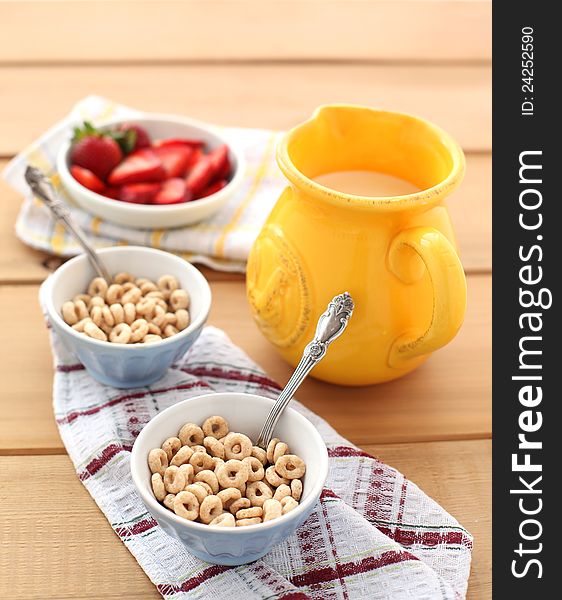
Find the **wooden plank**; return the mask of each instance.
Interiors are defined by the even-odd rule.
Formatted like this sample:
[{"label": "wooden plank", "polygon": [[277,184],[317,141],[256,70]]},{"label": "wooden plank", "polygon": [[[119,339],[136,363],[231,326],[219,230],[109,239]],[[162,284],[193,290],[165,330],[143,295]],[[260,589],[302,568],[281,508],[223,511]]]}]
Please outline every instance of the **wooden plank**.
[{"label": "wooden plank", "polygon": [[135,3],[134,9],[128,1],[36,2],[4,2],[0,4],[0,56],[3,63],[101,62],[130,61],[265,60],[328,59],[413,60],[418,61],[487,60],[491,59],[491,2],[416,0],[366,2],[362,0],[301,0],[288,2],[280,0],[178,1],[153,0]]},{"label": "wooden plank", "polygon": [[[159,594],[123,544],[119,540],[101,512],[79,481],[67,456],[31,456],[27,457],[0,457],[0,471],[3,476],[0,507],[3,542],[0,546],[0,597],[13,599],[112,598],[160,598]],[[486,600],[491,597],[491,562],[490,443],[484,441],[388,445],[365,448],[410,476],[431,496],[455,516],[476,537],[468,600]],[[60,523],[64,515],[64,526]]]},{"label": "wooden plank", "polygon": [[[459,335],[448,347],[435,354],[428,362],[410,375],[391,383],[355,388],[331,385],[309,378],[299,392],[298,397],[303,403],[326,419],[343,435],[358,444],[483,438],[491,436],[491,276],[470,276],[469,281],[469,301],[466,321]],[[0,453],[62,452],[62,447],[53,418],[51,403],[52,364],[47,335],[37,303],[37,286],[0,286],[0,329],[11,345],[0,363],[0,379],[3,383],[3,393],[0,397]],[[214,302],[209,323],[220,327],[276,380],[281,383],[286,382],[292,370],[277,354],[257,329],[249,314],[243,282],[212,282]]]},{"label": "wooden plank", "polygon": [[[467,160],[467,173],[464,183],[448,203],[459,243],[462,260],[467,272],[489,270],[491,266],[491,159],[489,155],[468,155]],[[0,180],[0,194],[3,204],[3,216],[0,222],[0,283],[39,283],[47,276],[49,272],[60,264],[60,259],[31,249],[24,244],[15,236],[14,225],[21,202],[21,197]],[[214,281],[242,279],[241,275],[217,272],[202,268],[205,276]],[[0,161],[0,171],[5,165],[7,161]]]},{"label": "wooden plank", "polygon": [[79,66],[0,68],[3,109],[0,113],[0,156],[13,156],[66,114],[74,103],[92,92],[147,111],[181,114],[224,125],[285,130],[308,118],[317,106],[332,102],[348,102],[413,113],[436,122],[458,139],[466,151],[486,151],[491,149],[491,68],[486,65],[444,66],[312,64],[242,65]]}]

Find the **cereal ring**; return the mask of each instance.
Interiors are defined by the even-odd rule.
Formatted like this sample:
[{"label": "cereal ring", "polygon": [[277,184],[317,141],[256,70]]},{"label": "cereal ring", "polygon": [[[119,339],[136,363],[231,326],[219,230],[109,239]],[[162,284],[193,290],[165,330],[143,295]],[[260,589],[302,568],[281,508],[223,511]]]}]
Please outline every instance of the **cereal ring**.
[{"label": "cereal ring", "polygon": [[142,298],[142,294],[139,288],[135,287],[124,292],[121,298],[121,302],[124,304],[131,302],[131,303],[136,304]]},{"label": "cereal ring", "polygon": [[223,513],[215,518],[208,524],[212,526],[225,527],[235,527],[235,519],[233,515],[229,513]]},{"label": "cereal ring", "polygon": [[183,490],[187,484],[184,472],[179,470],[181,469],[176,466],[170,466],[165,470],[164,477],[164,484],[166,489],[168,493],[172,493],[176,494]]},{"label": "cereal ring", "polygon": [[289,455],[284,455],[277,459],[275,463],[275,471],[282,477],[289,479],[296,479],[300,478],[305,474],[306,466],[302,459],[296,455],[288,454]]},{"label": "cereal ring", "polygon": [[238,489],[240,491],[242,496],[245,496],[246,494],[247,483],[244,483],[236,487],[236,489]]},{"label": "cereal ring", "polygon": [[109,336],[110,341],[115,343],[126,344],[130,341],[131,337],[131,330],[130,326],[125,323],[121,323],[114,326]]},{"label": "cereal ring", "polygon": [[94,306],[102,307],[106,305],[105,301],[102,297],[98,296],[93,296],[95,297],[92,297],[87,307],[91,310]]},{"label": "cereal ring", "polygon": [[263,509],[263,520],[264,522],[278,518],[282,516],[282,507],[281,502],[275,499],[269,499],[264,502]]},{"label": "cereal ring", "polygon": [[267,459],[270,463],[274,464],[273,455],[275,446],[281,441],[277,438],[272,438],[267,447]]},{"label": "cereal ring", "polygon": [[258,524],[262,522],[262,518],[256,517],[254,518],[244,519],[236,521],[236,527],[248,526]]},{"label": "cereal ring", "polygon": [[154,299],[148,298],[141,298],[136,304],[136,310],[138,314],[150,318],[154,312],[156,304]]},{"label": "cereal ring", "polygon": [[151,280],[145,277],[139,277],[134,280],[135,285],[140,288],[140,286],[144,284],[145,283],[150,282]]},{"label": "cereal ring", "polygon": [[264,478],[264,469],[262,464],[256,457],[250,456],[243,459],[242,462],[248,465],[249,473],[248,480],[246,481],[251,482],[261,480]]},{"label": "cereal ring", "polygon": [[194,495],[197,499],[200,505],[204,499],[208,494],[208,492],[206,488],[200,485],[194,484],[190,484],[186,486],[185,491],[188,491]]},{"label": "cereal ring", "polygon": [[[286,483],[282,483],[275,491],[273,495],[273,499],[281,501],[285,496],[290,496],[291,494],[291,489]],[[293,480],[298,482],[298,479]]]},{"label": "cereal ring", "polygon": [[221,500],[215,495],[210,495],[205,498],[201,504],[200,508],[199,517],[202,522],[208,524],[214,519],[221,515],[223,509]]},{"label": "cereal ring", "polygon": [[204,470],[212,470],[213,466],[212,458],[207,454],[203,452],[194,452],[189,461],[193,467],[196,474]]},{"label": "cereal ring", "polygon": [[99,296],[105,298],[108,288],[108,284],[104,278],[100,277],[95,277],[91,282],[88,288],[87,293],[92,296]]},{"label": "cereal ring", "polygon": [[241,492],[236,488],[227,488],[218,492],[217,495],[221,500],[224,509],[228,510],[233,503],[241,498]]},{"label": "cereal ring", "polygon": [[229,427],[227,422],[224,418],[220,416],[215,415],[207,418],[204,422],[202,426],[203,431],[205,436],[219,439],[226,436],[229,432]]},{"label": "cereal ring", "polygon": [[99,327],[102,323],[103,322],[103,318],[102,307],[98,306],[99,305],[94,305],[90,310],[90,316],[95,325]]},{"label": "cereal ring", "polygon": [[233,487],[237,488],[245,484],[248,479],[248,466],[241,461],[235,460],[229,460],[217,468],[217,477],[220,484],[223,488]]},{"label": "cereal ring", "polygon": [[199,515],[199,502],[197,498],[193,493],[183,490],[174,498],[173,507],[174,512],[178,515],[189,520],[195,520]]},{"label": "cereal ring", "polygon": [[89,294],[78,294],[73,297],[72,301],[76,303],[78,301],[83,301],[88,308],[92,298]]},{"label": "cereal ring", "polygon": [[233,501],[230,505],[229,509],[232,514],[236,514],[239,510],[244,508],[248,508],[252,505],[249,499],[244,497],[242,497],[237,500]]},{"label": "cereal ring", "polygon": [[192,465],[188,463],[187,464],[183,464],[179,466],[179,470],[183,473],[186,481],[186,484],[184,490],[189,485],[193,483],[194,474],[194,470]]},{"label": "cereal ring", "polygon": [[252,447],[252,441],[246,435],[239,433],[229,433],[226,437],[224,444],[226,458],[231,459],[242,460],[251,455]]},{"label": "cereal ring", "polygon": [[148,464],[150,469],[152,473],[158,473],[163,476],[165,471],[168,466],[168,459],[166,453],[160,448],[156,448],[151,450],[150,451],[148,457]]},{"label": "cereal ring", "polygon": [[156,306],[163,310],[165,313],[168,309],[168,306],[166,301],[162,299],[157,298],[156,300],[155,298],[156,304]]},{"label": "cereal ring", "polygon": [[151,477],[151,482],[153,493],[157,500],[162,501],[166,497],[166,492],[161,473],[153,473]]},{"label": "cereal ring", "polygon": [[291,492],[292,497],[298,502],[301,499],[303,487],[302,483],[300,479],[293,479],[290,484]]},{"label": "cereal ring", "polygon": [[259,517],[263,517],[263,508],[255,506],[250,508],[240,509],[235,515],[236,519],[240,520],[241,519]]},{"label": "cereal ring", "polygon": [[72,326],[73,329],[79,332],[83,332],[85,324],[92,321],[90,317],[86,317],[77,323],[73,325]]},{"label": "cereal ring", "polygon": [[275,466],[272,465],[265,470],[265,478],[268,483],[275,487],[278,487],[283,484],[287,485],[290,483],[288,479],[280,476],[275,470]]},{"label": "cereal ring", "polygon": [[262,464],[264,467],[267,463],[267,454],[265,450],[257,446],[253,446],[251,456],[252,456],[258,459]]},{"label": "cereal ring", "polygon": [[189,297],[188,292],[182,289],[178,289],[171,292],[168,302],[171,308],[175,311],[182,309],[187,309],[189,305]]},{"label": "cereal ring", "polygon": [[114,320],[115,324],[119,324],[125,322],[125,315],[124,310],[122,305],[118,303],[114,303],[109,306],[109,310],[110,310]]},{"label": "cereal ring", "polygon": [[102,321],[99,327],[108,337],[112,330],[112,327],[106,324],[105,321],[102,320]]},{"label": "cereal ring", "polygon": [[214,471],[216,474],[217,468],[221,465],[225,463],[225,461],[224,460],[218,457],[212,457],[213,462],[214,466]]},{"label": "cereal ring", "polygon": [[197,473],[194,478],[195,482],[202,482],[207,483],[210,487],[213,494],[217,494],[219,491],[219,485],[217,477],[215,473],[211,470],[205,469],[207,470],[202,470]]},{"label": "cereal ring", "polygon": [[137,288],[137,287],[134,282],[127,282],[123,284],[122,285],[124,292],[130,291],[131,290]]},{"label": "cereal ring", "polygon": [[255,481],[247,485],[246,493],[246,497],[251,501],[252,506],[257,506],[262,507],[265,500],[269,499],[273,497],[272,491],[266,483],[262,481]]},{"label": "cereal ring", "polygon": [[158,335],[154,334],[147,334],[142,340],[143,343],[152,343],[157,342],[162,340],[162,337]]},{"label": "cereal ring", "polygon": [[207,495],[212,495],[212,489],[210,485],[205,482],[199,481],[195,482],[194,481],[194,485],[202,487],[206,492]]},{"label": "cereal ring", "polygon": [[134,280],[134,278],[130,273],[126,272],[119,272],[113,277],[113,281],[117,284],[122,284],[135,281]]},{"label": "cereal ring", "polygon": [[178,329],[176,329],[173,325],[169,324],[165,326],[163,331],[165,339],[166,338],[171,337],[176,334],[178,333]]},{"label": "cereal ring", "polygon": [[167,494],[163,500],[162,502],[169,510],[173,511],[173,502],[175,498],[175,494]]},{"label": "cereal ring", "polygon": [[225,453],[224,445],[219,442],[215,437],[208,436],[203,439],[203,444],[207,450],[207,451],[212,457],[216,457],[224,459]]},{"label": "cereal ring", "polygon": [[84,333],[90,337],[96,339],[103,341],[107,341],[107,335],[98,327],[92,322],[87,322],[84,326]]},{"label": "cereal ring", "polygon": [[289,453],[289,448],[287,444],[282,442],[280,442],[275,445],[273,452],[273,461],[274,465],[278,458],[284,455]]},{"label": "cereal ring", "polygon": [[187,423],[183,425],[178,434],[179,439],[182,441],[182,444],[192,446],[203,444],[202,443],[204,439],[204,435],[203,431],[200,427],[193,423]]},{"label": "cereal ring", "polygon": [[125,323],[131,325],[134,321],[136,317],[136,312],[135,305],[132,303],[124,303],[123,306],[124,315],[124,319]]},{"label": "cereal ring", "polygon": [[101,308],[103,321],[110,327],[112,327],[115,325],[115,321],[112,313],[107,305],[105,305],[105,306]]},{"label": "cereal ring", "polygon": [[148,331],[148,322],[144,319],[140,318],[135,320],[130,326],[131,332],[131,343],[139,342],[147,335]]},{"label": "cereal ring", "polygon": [[70,301],[66,301],[68,302],[63,303],[61,310],[64,321],[69,325],[75,325],[79,320],[76,310],[75,304]]},{"label": "cereal ring", "polygon": [[176,317],[175,313],[171,312],[166,312],[164,316],[164,322],[167,324],[176,326],[175,325],[176,321]]},{"label": "cereal ring", "polygon": [[161,339],[161,333],[162,333],[159,327],[157,326],[152,322],[148,322],[148,330],[149,334],[158,335]]},{"label": "cereal ring", "polygon": [[155,291],[150,291],[143,296],[147,298],[160,299],[164,300],[164,295],[161,291],[157,290]]},{"label": "cereal ring", "polygon": [[167,292],[170,293],[178,289],[179,285],[177,279],[171,275],[164,275],[158,279],[157,285],[159,289],[165,293]]},{"label": "cereal ring", "polygon": [[194,453],[195,452],[201,452],[206,453],[206,448],[202,445],[195,444],[197,445],[190,446]]},{"label": "cereal ring", "polygon": [[192,449],[189,446],[183,445],[177,452],[172,459],[170,464],[178,466],[188,463],[193,453]]},{"label": "cereal ring", "polygon": [[77,300],[74,302],[75,312],[79,320],[89,317],[89,314],[88,309],[85,303],[81,300]]},{"label": "cereal ring", "polygon": [[298,506],[298,502],[291,496],[285,496],[281,501],[282,510],[282,514],[284,515],[291,511]]},{"label": "cereal ring", "polygon": [[169,462],[174,456],[182,446],[181,441],[176,437],[171,437],[166,439],[163,443],[161,447],[166,453]]},{"label": "cereal ring", "polygon": [[175,312],[176,320],[176,328],[180,331],[184,330],[189,326],[190,320],[190,316],[188,311],[184,309],[180,309]]},{"label": "cereal ring", "polygon": [[114,304],[120,302],[125,291],[122,285],[117,284],[113,283],[115,284],[110,285],[106,293],[105,298],[108,304]]},{"label": "cereal ring", "polygon": [[166,310],[161,307],[157,305],[155,307],[154,314],[151,320],[157,326],[162,329],[167,323],[165,318]]},{"label": "cereal ring", "polygon": [[147,293],[159,291],[157,286],[151,281],[146,281],[141,284],[138,284],[142,294],[143,294],[144,297]]}]

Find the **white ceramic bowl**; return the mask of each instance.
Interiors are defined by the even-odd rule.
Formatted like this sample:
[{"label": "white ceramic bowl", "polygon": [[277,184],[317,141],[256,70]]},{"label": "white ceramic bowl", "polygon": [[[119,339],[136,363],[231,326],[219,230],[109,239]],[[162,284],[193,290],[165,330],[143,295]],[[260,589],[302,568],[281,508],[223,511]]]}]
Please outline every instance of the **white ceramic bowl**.
[{"label": "white ceramic bowl", "polygon": [[96,274],[85,254],[77,256],[62,265],[45,283],[42,289],[42,297],[50,322],[64,344],[73,353],[95,379],[102,383],[121,388],[129,388],[146,386],[161,378],[169,367],[184,354],[199,336],[207,319],[211,305],[211,292],[205,277],[189,263],[173,254],[145,247],[126,246],[103,249],[98,251],[112,275],[124,270],[138,277],[147,277],[154,280],[165,274],[175,275],[181,287],[188,291],[191,297],[190,309],[191,321],[189,326],[172,337],[150,344],[123,345],[96,340],[77,332],[64,322],[61,315],[62,304],[80,293],[84,293]]},{"label": "white ceramic bowl", "polygon": [[137,123],[145,128],[153,140],[174,137],[196,138],[203,140],[210,151],[226,142],[229,147],[229,156],[232,166],[232,177],[228,184],[221,190],[207,197],[194,201],[170,205],[146,205],[129,203],[105,197],[86,188],[73,178],[69,170],[69,162],[70,140],[61,146],[57,156],[57,169],[63,186],[75,202],[85,210],[105,220],[135,228],[174,228],[194,223],[206,219],[223,207],[234,192],[239,188],[245,174],[245,161],[242,153],[224,140],[219,131],[213,126],[197,121],[177,116],[152,114],[147,116],[107,121],[100,128],[108,127],[126,122]]},{"label": "white ceramic bowl", "polygon": [[153,448],[160,447],[166,438],[174,436],[185,422],[201,423],[212,414],[225,417],[232,431],[241,432],[255,440],[273,403],[271,399],[255,395],[226,392],[195,397],[181,402],[159,413],[141,431],[134,444],[131,456],[131,470],[133,481],[141,498],[149,511],[167,533],[181,541],[191,553],[207,562],[225,565],[239,565],[257,560],[293,533],[310,515],[319,499],[328,474],[328,456],[326,447],[317,429],[302,415],[290,407],[285,410],[275,430],[275,436],[288,444],[292,452],[302,457],[307,466],[303,482],[303,493],[299,506],[284,516],[264,523],[240,528],[213,527],[181,518],[161,505],[154,497],[151,487],[151,475],[147,462],[148,453]]}]

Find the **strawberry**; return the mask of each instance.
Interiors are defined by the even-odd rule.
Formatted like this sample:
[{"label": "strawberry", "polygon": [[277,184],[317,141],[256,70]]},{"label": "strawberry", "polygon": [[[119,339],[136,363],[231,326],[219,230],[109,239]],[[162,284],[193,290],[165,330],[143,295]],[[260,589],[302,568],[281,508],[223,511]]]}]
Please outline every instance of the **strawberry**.
[{"label": "strawberry", "polygon": [[117,186],[130,183],[144,183],[164,180],[166,174],[162,162],[152,150],[148,148],[144,148],[130,154],[117,166],[111,172],[108,178],[108,182],[112,185]]},{"label": "strawberry", "polygon": [[217,192],[222,189],[226,186],[228,182],[224,179],[219,179],[221,180],[216,180],[205,188],[199,195],[196,199],[203,198],[211,195]]},{"label": "strawberry", "polygon": [[191,195],[187,189],[185,180],[181,178],[170,178],[163,183],[160,190],[153,200],[153,204],[164,205],[180,203],[191,199]]},{"label": "strawberry", "polygon": [[117,133],[123,133],[123,136],[116,136],[124,152],[129,153],[132,151],[151,146],[151,140],[147,131],[140,125],[133,123],[123,123],[118,126],[116,130]]},{"label": "strawberry", "polygon": [[202,140],[197,139],[179,138],[166,138],[168,139],[156,140],[153,144],[154,147],[163,147],[173,145],[178,145],[187,146],[193,148],[201,148],[204,144]]},{"label": "strawberry", "polygon": [[197,197],[207,186],[211,181],[214,175],[212,165],[211,155],[204,155],[193,167],[186,179],[186,184],[189,191],[190,191],[193,198]]},{"label": "strawberry", "polygon": [[110,187],[106,187],[104,193],[103,191],[103,195],[107,197],[112,199],[119,200],[120,192],[121,192],[121,188],[117,187],[113,187],[109,186]]},{"label": "strawberry", "polygon": [[126,202],[138,204],[150,204],[162,188],[160,183],[134,183],[123,185],[120,189],[119,200]]},{"label": "strawberry", "polygon": [[201,148],[196,148],[194,149],[193,149],[191,157],[189,162],[188,169],[190,169],[204,156],[203,152]]},{"label": "strawberry", "polygon": [[155,153],[161,161],[166,172],[166,176],[171,178],[184,176],[189,168],[194,150],[188,146],[176,144],[158,147],[153,149]]},{"label": "strawberry", "polygon": [[94,192],[103,194],[105,191],[105,186],[102,180],[101,180],[91,171],[77,165],[71,165],[70,170],[72,175],[81,185]]},{"label": "strawberry", "polygon": [[88,169],[100,179],[104,180],[112,169],[118,165],[122,158],[122,153],[118,143],[110,136],[97,130],[88,122],[84,122],[83,128],[75,128],[70,155],[70,160],[71,164],[79,166]]},{"label": "strawberry", "polygon": [[228,148],[225,144],[210,152],[208,156],[211,162],[213,173],[213,178],[218,178],[222,179],[227,178],[230,173],[231,168],[228,153]]}]

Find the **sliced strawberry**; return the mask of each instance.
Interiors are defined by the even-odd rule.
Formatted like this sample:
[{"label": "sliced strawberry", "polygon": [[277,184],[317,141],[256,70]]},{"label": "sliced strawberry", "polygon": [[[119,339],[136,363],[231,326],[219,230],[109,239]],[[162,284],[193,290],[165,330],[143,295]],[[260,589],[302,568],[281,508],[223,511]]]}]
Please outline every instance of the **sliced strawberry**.
[{"label": "sliced strawberry", "polygon": [[212,179],[214,174],[210,155],[205,155],[193,166],[186,179],[186,184],[189,191],[190,191],[193,198],[197,197],[205,189]]},{"label": "sliced strawberry", "polygon": [[136,151],[128,155],[110,174],[107,181],[112,185],[117,186],[130,183],[144,183],[164,180],[166,174],[165,170],[160,160],[153,150],[146,148]]},{"label": "sliced strawberry", "polygon": [[191,195],[187,189],[185,180],[181,178],[173,178],[165,180],[160,190],[153,200],[153,204],[164,205],[180,203],[191,199]]},{"label": "sliced strawberry", "polygon": [[[149,134],[142,126],[132,123],[124,123],[117,126],[117,131],[127,134],[128,132],[133,131],[132,143],[130,148],[126,148],[128,152],[151,146],[151,140]],[[130,142],[125,137],[127,146]]]},{"label": "sliced strawberry", "polygon": [[226,145],[222,145],[208,154],[213,171],[213,179],[218,178],[222,179],[227,178],[230,173],[231,168],[228,153],[228,148]]},{"label": "sliced strawberry", "polygon": [[120,188],[119,198],[121,201],[138,204],[148,204],[152,202],[162,187],[160,183],[135,183],[124,185]]},{"label": "sliced strawberry", "polygon": [[168,139],[156,140],[153,144],[154,147],[163,147],[173,145],[178,145],[187,146],[193,148],[199,148],[203,146],[204,142],[198,139],[178,138],[166,138]]},{"label": "sliced strawberry", "polygon": [[105,186],[102,180],[97,177],[93,172],[88,169],[75,165],[71,165],[70,170],[72,175],[81,185],[94,192],[103,194],[105,190]]},{"label": "sliced strawberry", "polygon": [[213,194],[224,188],[228,182],[224,179],[220,179],[222,180],[217,180],[212,183],[205,188],[199,195],[196,199],[204,198]]},{"label": "sliced strawberry", "polygon": [[104,196],[117,200],[119,200],[120,192],[121,192],[121,188],[117,187],[113,187],[109,186],[110,187],[106,187],[104,192],[103,193]]},{"label": "sliced strawberry", "polygon": [[118,165],[122,158],[123,154],[119,145],[109,134],[99,131],[87,122],[85,122],[81,128],[75,128],[70,153],[70,160],[71,164],[80,166],[89,170],[96,175],[99,179],[104,180],[112,169]]},{"label": "sliced strawberry", "polygon": [[195,148],[192,153],[188,167],[188,169],[190,169],[204,156],[203,152],[201,148]]},{"label": "sliced strawberry", "polygon": [[155,153],[161,161],[166,172],[167,178],[181,177],[185,175],[191,163],[191,161],[194,151],[190,146],[176,144],[158,147],[153,149]]}]

